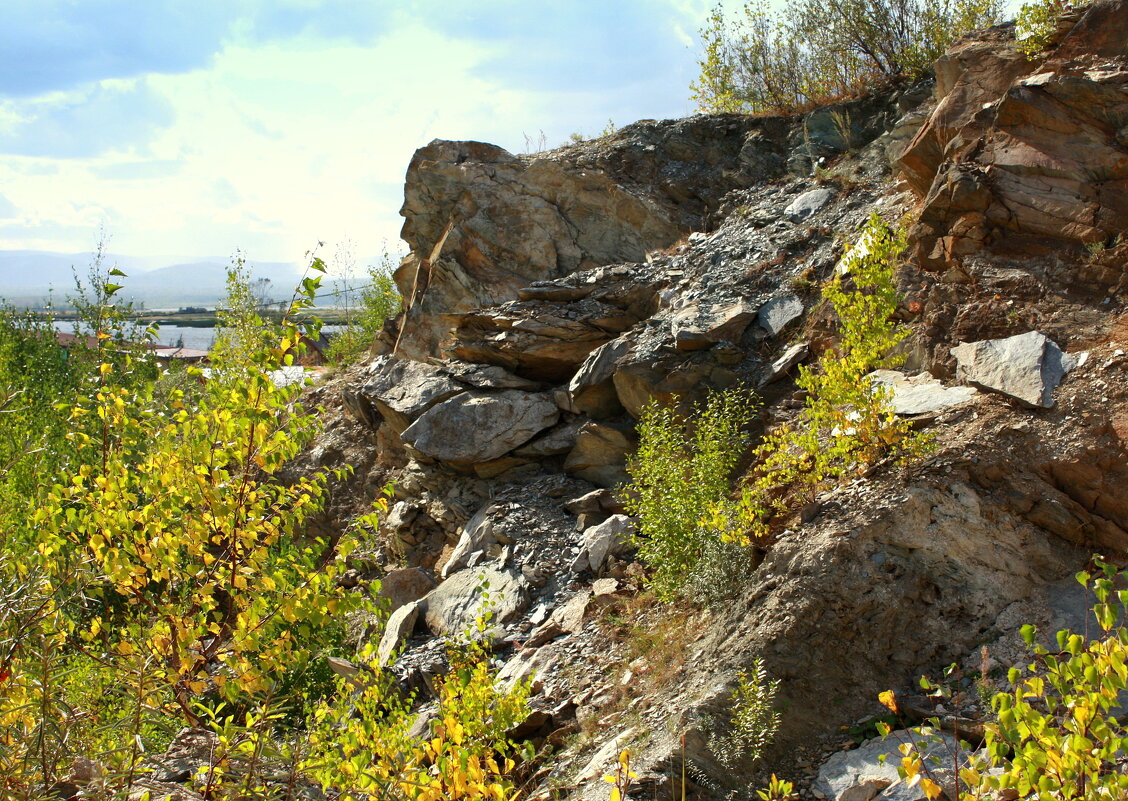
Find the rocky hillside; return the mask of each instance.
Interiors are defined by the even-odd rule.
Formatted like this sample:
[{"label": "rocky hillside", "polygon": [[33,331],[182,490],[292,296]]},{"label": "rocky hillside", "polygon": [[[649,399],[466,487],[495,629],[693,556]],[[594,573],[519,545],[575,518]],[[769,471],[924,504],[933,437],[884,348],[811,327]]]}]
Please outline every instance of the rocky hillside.
[{"label": "rocky hillside", "polygon": [[[416,153],[406,176],[403,236],[412,250],[396,275],[407,309],[367,363],[315,390],[328,426],[308,462],[357,465],[355,476],[337,487],[326,527],[338,527],[394,479],[395,501],[383,529],[351,580],[381,579],[395,611],[385,630],[362,632],[388,653],[407,644],[395,667],[407,683],[423,688],[443,659],[438,637],[464,628],[481,608],[480,584],[488,580],[496,656],[507,681],[534,675],[536,713],[519,734],[557,750],[528,793],[533,798],[606,798],[601,777],[629,746],[647,798],[677,796],[684,761],[692,798],[722,798],[773,771],[800,781],[805,797],[836,797],[864,774],[888,771],[860,751],[825,759],[851,740],[840,729],[879,712],[876,695],[954,662],[991,671],[1022,660],[1018,626],[1070,622],[1084,604],[1068,578],[1096,552],[1122,560],[1128,543],[1128,231],[1128,0],[1102,0],[1065,21],[1046,56],[1029,61],[1014,49],[1012,29],[1004,25],[958,43],[937,66],[935,83],[905,86],[795,117],[710,116],[635,123],[605,138],[526,157],[477,142],[434,142]],[[781,530],[774,545],[750,555],[746,581],[725,604],[658,606],[641,594],[644,571],[629,546],[632,524],[616,498],[640,410],[651,400],[686,404],[737,383],[756,388],[765,404],[752,434],[794,416],[803,402],[794,383],[796,367],[834,345],[837,328],[818,291],[869,214],[912,222],[909,260],[900,271],[900,319],[912,329],[902,373],[886,374],[899,413],[934,433],[939,448],[925,460],[905,467],[889,464],[820,496]],[[780,683],[781,733],[762,764],[731,770],[719,763],[708,742],[740,672],[758,658]],[[971,692],[952,727],[963,734],[979,714]],[[879,781],[859,797],[895,797]]]}]

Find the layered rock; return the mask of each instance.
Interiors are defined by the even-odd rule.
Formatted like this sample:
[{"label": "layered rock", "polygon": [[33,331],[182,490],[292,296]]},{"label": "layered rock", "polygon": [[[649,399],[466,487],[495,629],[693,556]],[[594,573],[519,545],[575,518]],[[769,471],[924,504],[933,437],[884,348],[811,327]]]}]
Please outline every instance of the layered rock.
[{"label": "layered rock", "polygon": [[[726,713],[737,674],[758,657],[782,684],[783,727],[766,765],[784,765],[796,753],[840,748],[839,726],[879,712],[876,694],[988,647],[997,666],[1021,663],[1016,631],[1042,599],[1093,553],[1128,549],[1128,323],[1110,282],[1099,295],[1075,289],[1122,268],[1127,245],[1111,246],[1078,263],[1067,246],[1090,235],[1067,220],[1101,228],[1101,194],[1120,180],[1109,165],[1121,59],[1110,36],[1086,66],[1079,41],[1100,39],[1100,17],[1085,12],[1045,64],[1027,65],[1001,28],[959,44],[937,70],[938,107],[927,115],[893,95],[858,106],[878,112],[855,125],[881,137],[839,169],[856,181],[847,191],[808,178],[812,159],[846,147],[826,109],[800,121],[714,117],[630,126],[614,138],[525,159],[469,143],[434,143],[413,162],[405,214],[413,256],[399,277],[414,289],[398,356],[382,358],[348,393],[350,414],[396,459],[396,499],[386,525],[406,560],[442,580],[413,608],[398,613],[383,653],[408,642],[394,669],[407,676],[428,672],[439,646],[420,631],[455,633],[481,614],[484,581],[498,602],[491,633],[507,682],[534,675],[539,728],[561,739],[582,722],[595,742],[565,749],[553,776],[593,792],[623,746],[645,782],[660,783],[687,759],[701,798],[719,798],[748,778],[721,765],[709,748],[708,721]],[[649,660],[615,639],[611,621],[633,614],[643,566],[633,562],[634,535],[617,493],[636,418],[652,400],[688,406],[721,386],[760,386],[765,411],[752,428],[792,420],[805,403],[793,380],[799,364],[836,347],[839,326],[814,287],[849,267],[840,247],[874,210],[895,221],[915,199],[885,190],[885,163],[926,115],[928,122],[901,158],[905,177],[926,211],[911,243],[919,255],[901,270],[899,320],[911,326],[904,370],[871,377],[890,388],[895,411],[936,432],[937,451],[916,466],[875,465],[865,478],[821,491],[799,514],[781,521],[770,549],[742,551],[744,584],[724,604],[677,618],[653,638],[685,640]],[[704,229],[661,251],[627,233],[630,210],[642,208],[639,232]],[[852,776],[832,792],[893,792],[889,777]],[[1087,183],[1072,195],[1033,192],[1040,181],[1068,174]],[[1093,174],[1077,173],[1094,121],[1104,120]],[[1078,121],[1053,116],[1051,102],[1090,104]],[[604,198],[575,200],[587,180]],[[1087,349],[1072,373],[1054,368]],[[1075,82],[1083,102],[1066,98]],[[551,797],[548,782],[532,796]]]},{"label": "layered rock", "polygon": [[713,115],[668,121],[643,121],[625,127],[607,138],[530,156],[519,156],[480,142],[435,141],[417,151],[407,170],[402,236],[412,250],[395,275],[407,309],[395,353],[417,359],[439,355],[448,330],[442,316],[515,299],[521,289],[533,283],[606,264],[643,261],[648,251],[668,246],[687,233],[705,227],[728,193],[782,176],[788,168],[805,174],[814,160],[864,146],[885,131],[897,114],[897,96],[876,94],[810,114],[806,119]]},{"label": "layered rock", "polygon": [[[1123,0],[1101,0],[1088,5],[1078,21],[1046,59],[1028,60],[1012,47],[1008,28],[993,29],[956,47],[937,65],[937,108],[900,159],[901,173],[924,202],[915,234],[920,262],[935,269],[949,268],[986,247],[996,254],[1045,255],[1069,243],[1102,248],[1121,233],[1128,215],[1128,62],[1128,9]],[[1096,281],[1116,283],[1122,277],[1115,271],[1097,271]]]}]

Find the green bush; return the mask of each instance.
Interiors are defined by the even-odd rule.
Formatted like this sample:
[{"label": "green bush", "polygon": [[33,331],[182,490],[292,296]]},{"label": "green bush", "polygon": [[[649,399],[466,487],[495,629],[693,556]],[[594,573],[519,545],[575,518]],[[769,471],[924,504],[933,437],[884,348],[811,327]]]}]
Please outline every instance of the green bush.
[{"label": "green bush", "polygon": [[1074,3],[1068,3],[1063,0],[1037,0],[1037,2],[1023,4],[1016,17],[1016,40],[1018,49],[1028,56],[1033,56],[1045,49],[1049,44],[1061,14],[1070,8],[1086,6],[1090,0],[1078,0]]},{"label": "green bush", "polygon": [[[1111,801],[1128,797],[1128,774],[1124,770],[1124,756],[1128,748],[1128,731],[1119,714],[1121,695],[1128,687],[1128,629],[1122,616],[1128,608],[1128,590],[1123,589],[1128,576],[1098,558],[1093,559],[1101,572],[1095,577],[1084,570],[1076,575],[1080,585],[1093,591],[1097,602],[1092,610],[1100,631],[1094,639],[1065,629],[1057,633],[1055,651],[1036,644],[1036,629],[1028,625],[1021,630],[1035,658],[1026,668],[1013,667],[1008,674],[1009,689],[995,693],[990,702],[996,719],[986,724],[986,754],[971,754],[968,766],[960,770],[960,801],[991,801],[995,799],[1038,799],[1042,801]],[[899,746],[902,756],[898,771],[910,785],[919,783],[928,799],[940,798],[942,790],[930,764],[922,758],[925,743],[937,733],[939,720],[932,720],[929,725],[915,730],[917,737]],[[891,692],[881,693],[881,702],[897,713],[897,704]],[[879,724],[880,733],[889,735],[890,725]]]},{"label": "green bush", "polygon": [[755,762],[774,738],[780,724],[780,716],[773,706],[780,681],[770,679],[761,659],[754,659],[750,670],[738,672],[738,682],[730,697],[730,711],[727,721],[714,721],[708,742],[710,749],[728,769],[736,769],[742,761]]},{"label": "green bush", "polygon": [[326,354],[330,363],[341,368],[360,359],[379,336],[386,321],[396,316],[401,308],[401,300],[393,279],[394,270],[389,258],[386,254],[379,265],[368,267],[369,284],[359,290],[359,303],[354,307],[348,307],[344,329],[333,337]]},{"label": "green bush", "polygon": [[644,410],[638,424],[640,446],[626,468],[631,479],[625,494],[627,512],[639,519],[637,541],[641,558],[655,569],[651,581],[659,596],[667,600],[685,592],[688,576],[697,567],[708,544],[718,538],[718,532],[706,522],[711,513],[728,496],[731,474],[743,452],[744,428],[757,404],[745,390],[733,389],[713,394],[688,421],[673,409],[651,404]]},{"label": "green bush", "polygon": [[992,705],[997,721],[987,728],[987,760],[976,763],[961,776],[971,789],[962,796],[963,801],[979,801],[1007,791],[1026,797],[1058,801],[1089,799],[1120,799],[1128,797],[1128,775],[1123,768],[1123,759],[1128,747],[1128,729],[1119,717],[1120,695],[1128,686],[1128,627],[1121,616],[1128,607],[1128,591],[1121,589],[1128,573],[1118,576],[1115,567],[1096,560],[1102,573],[1095,578],[1085,571],[1077,574],[1078,583],[1094,592],[1097,602],[1093,610],[1100,632],[1095,640],[1067,630],[1057,632],[1057,650],[1051,651],[1035,644],[1035,629],[1029,625],[1022,630],[1036,660],[1024,671],[1014,667],[1007,678],[1014,689],[995,695]]},{"label": "green bush", "polygon": [[797,385],[808,394],[798,420],[769,432],[756,451],[760,459],[742,500],[745,520],[755,536],[767,533],[764,524],[769,515],[786,511],[795,491],[811,495],[826,483],[861,474],[889,453],[905,459],[926,452],[931,440],[925,435],[914,431],[910,422],[895,416],[887,389],[868,379],[873,370],[896,366],[903,358],[893,350],[910,332],[891,319],[899,300],[894,278],[906,242],[904,231],[892,228],[874,214],[842,261],[842,271],[823,287],[823,297],[832,304],[839,321],[839,340],[836,349],[826,351],[814,367],[801,366]]},{"label": "green bush", "polygon": [[1003,5],[1001,0],[945,0],[939,3],[912,0],[788,0],[778,9],[764,0],[748,0],[735,22],[726,16],[722,5],[715,7],[700,33],[703,49],[698,79],[691,85],[691,97],[701,112],[789,112],[856,92],[869,82],[925,73],[956,36],[999,21]]}]

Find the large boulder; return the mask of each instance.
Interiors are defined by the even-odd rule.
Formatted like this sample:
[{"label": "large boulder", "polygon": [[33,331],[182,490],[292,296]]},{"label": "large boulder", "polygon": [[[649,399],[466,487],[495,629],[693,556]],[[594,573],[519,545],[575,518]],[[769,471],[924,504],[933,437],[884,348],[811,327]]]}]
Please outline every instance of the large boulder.
[{"label": "large boulder", "polygon": [[958,363],[958,376],[983,389],[998,392],[1018,400],[1029,406],[1048,408],[1053,405],[1052,391],[1076,363],[1075,357],[1065,354],[1055,343],[1040,332],[1033,331],[1007,338],[960,344],[951,350]]},{"label": "large boulder", "polygon": [[[522,297],[522,288],[600,265],[643,261],[649,251],[667,247],[692,230],[702,230],[712,225],[727,196],[734,191],[783,176],[789,165],[806,172],[813,160],[863,146],[883,132],[898,115],[895,95],[873,94],[804,116],[762,117],[732,114],[700,115],[678,120],[642,120],[599,139],[523,157],[481,142],[435,140],[415,153],[406,175],[402,236],[411,249],[395,276],[407,308],[396,345],[397,354],[419,359],[440,354],[449,329],[448,316]],[[569,299],[570,290],[557,287],[552,300]],[[851,121],[844,137],[842,119]]]},{"label": "large boulder", "polygon": [[464,391],[466,387],[456,381],[437,367],[426,363],[386,355],[377,357],[368,368],[368,378],[359,390],[359,396],[373,405],[383,418],[398,433],[410,426],[422,413],[434,405]]},{"label": "large boulder", "polygon": [[401,434],[403,441],[425,456],[450,462],[473,464],[495,460],[529,440],[558,421],[561,412],[548,394],[530,393],[517,390],[506,390],[499,392],[467,391],[429,409]]},{"label": "large boulder", "polygon": [[502,624],[510,620],[528,604],[527,586],[519,575],[511,571],[490,566],[460,570],[451,576],[419,602],[425,624],[432,633],[438,635],[451,635],[469,632],[474,625],[476,618],[488,614],[493,625]]},{"label": "large boulder", "polygon": [[419,357],[436,354],[447,329],[437,315],[462,312],[515,298],[520,288],[533,282],[612,262],[641,261],[648,249],[662,247],[677,239],[687,229],[644,191],[631,191],[602,169],[582,169],[562,158],[521,158],[492,145],[475,142],[435,141],[416,152],[408,169],[405,191],[403,237],[412,248],[395,278],[407,305],[407,321],[398,346],[404,354]]}]

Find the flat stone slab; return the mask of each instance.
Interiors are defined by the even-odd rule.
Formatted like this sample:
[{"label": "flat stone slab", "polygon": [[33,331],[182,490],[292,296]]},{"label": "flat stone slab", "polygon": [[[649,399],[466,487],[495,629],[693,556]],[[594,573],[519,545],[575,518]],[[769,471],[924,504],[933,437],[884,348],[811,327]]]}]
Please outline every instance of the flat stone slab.
[{"label": "flat stone slab", "polygon": [[834,190],[824,188],[806,191],[793,200],[784,210],[784,215],[791,223],[799,223],[811,217],[825,206],[837,194]]},{"label": "flat stone slab", "polygon": [[870,379],[876,384],[887,387],[892,393],[891,401],[896,415],[911,416],[932,413],[968,401],[979,393],[974,387],[966,386],[945,387],[940,381],[926,373],[910,376],[891,370],[878,370],[869,374]]},{"label": "flat stone slab", "polygon": [[790,323],[802,315],[804,308],[802,301],[796,295],[785,295],[770,300],[759,309],[757,316],[757,323],[770,337],[779,334]]},{"label": "flat stone slab", "polygon": [[674,331],[675,345],[678,350],[697,350],[706,349],[722,341],[738,342],[747,327],[758,315],[757,307],[749,303],[748,299],[740,298],[730,302],[713,304],[701,307],[695,306],[682,312],[674,321]]},{"label": "flat stone slab", "polygon": [[765,386],[779,380],[810,355],[809,343],[803,342],[788,347],[781,356],[772,363],[761,382],[761,386]]},{"label": "flat stone slab", "polygon": [[1007,338],[965,343],[952,348],[951,352],[958,362],[957,376],[977,387],[1009,396],[1033,407],[1049,408],[1053,405],[1052,392],[1066,375],[1076,364],[1076,358],[1062,351],[1057,344],[1040,332],[1033,331]]}]

